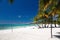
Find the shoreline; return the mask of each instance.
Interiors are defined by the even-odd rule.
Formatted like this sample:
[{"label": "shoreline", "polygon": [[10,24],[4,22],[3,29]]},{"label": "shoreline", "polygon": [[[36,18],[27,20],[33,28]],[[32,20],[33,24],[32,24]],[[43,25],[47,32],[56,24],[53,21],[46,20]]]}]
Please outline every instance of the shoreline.
[{"label": "shoreline", "polygon": [[[59,40],[59,39],[55,37],[51,38],[50,33],[50,28],[42,28],[38,29],[38,28],[34,26],[30,26],[32,27],[20,28],[13,29],[13,33],[11,29],[7,30],[0,30],[0,40]],[[58,32],[60,29],[60,28],[58,29],[56,28],[55,30],[53,27],[53,34],[57,34],[55,33]],[[33,30],[33,28],[34,28],[34,29]]]}]

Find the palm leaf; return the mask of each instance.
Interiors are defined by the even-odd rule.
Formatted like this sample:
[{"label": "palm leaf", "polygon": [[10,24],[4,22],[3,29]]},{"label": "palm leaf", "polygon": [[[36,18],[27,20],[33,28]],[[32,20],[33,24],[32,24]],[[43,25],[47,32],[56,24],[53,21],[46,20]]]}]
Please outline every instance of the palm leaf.
[{"label": "palm leaf", "polygon": [[9,0],[9,2],[11,5],[14,1],[15,0]]}]

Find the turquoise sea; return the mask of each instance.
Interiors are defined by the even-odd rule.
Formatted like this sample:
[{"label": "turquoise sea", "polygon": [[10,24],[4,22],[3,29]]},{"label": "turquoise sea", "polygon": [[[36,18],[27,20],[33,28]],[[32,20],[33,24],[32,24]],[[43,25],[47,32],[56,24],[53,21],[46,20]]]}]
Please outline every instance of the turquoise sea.
[{"label": "turquoise sea", "polygon": [[22,27],[26,27],[34,25],[35,24],[0,24],[0,30],[5,29],[17,28]]}]

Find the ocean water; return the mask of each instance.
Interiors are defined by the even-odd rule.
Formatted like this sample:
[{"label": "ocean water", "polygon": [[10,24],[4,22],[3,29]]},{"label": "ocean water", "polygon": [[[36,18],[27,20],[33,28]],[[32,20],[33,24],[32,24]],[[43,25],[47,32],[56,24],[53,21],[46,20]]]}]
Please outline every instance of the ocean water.
[{"label": "ocean water", "polygon": [[24,27],[33,26],[35,24],[0,24],[0,30],[5,29],[9,29],[13,28]]}]

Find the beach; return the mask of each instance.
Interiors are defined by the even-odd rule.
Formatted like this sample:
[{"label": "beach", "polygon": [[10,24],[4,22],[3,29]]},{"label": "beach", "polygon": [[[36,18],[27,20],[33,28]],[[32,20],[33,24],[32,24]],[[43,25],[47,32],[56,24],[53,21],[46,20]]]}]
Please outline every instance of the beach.
[{"label": "beach", "polygon": [[[13,29],[13,32],[12,29],[2,30],[0,30],[0,40],[59,40],[59,38],[57,38],[54,36],[53,37],[52,39],[51,36],[51,29],[49,28],[41,28],[39,29],[35,26],[30,26],[32,27],[21,28],[17,28]],[[55,32],[59,32],[60,28],[53,28],[53,35],[54,35],[59,35]]]}]

